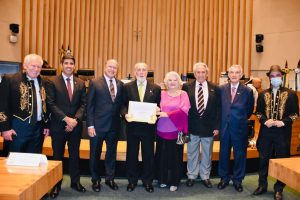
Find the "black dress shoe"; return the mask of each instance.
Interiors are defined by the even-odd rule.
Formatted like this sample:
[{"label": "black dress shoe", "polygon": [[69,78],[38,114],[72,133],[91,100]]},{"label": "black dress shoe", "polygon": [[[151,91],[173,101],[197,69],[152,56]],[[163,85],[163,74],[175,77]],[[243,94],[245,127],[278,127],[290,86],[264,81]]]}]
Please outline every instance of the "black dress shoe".
[{"label": "black dress shoe", "polygon": [[205,179],[207,180],[202,180],[203,185],[208,188],[212,188],[212,184],[209,179]]},{"label": "black dress shoe", "polygon": [[79,183],[72,183],[71,186],[71,188],[79,192],[83,192],[82,193],[86,192],[86,189]]},{"label": "black dress shoe", "polygon": [[101,190],[101,185],[99,180],[95,181],[92,181],[92,190],[95,192],[100,192]]},{"label": "black dress shoe", "polygon": [[274,193],[274,200],[282,200],[283,199],[283,195],[282,192],[276,191]]},{"label": "black dress shoe", "polygon": [[267,189],[265,187],[259,186],[253,193],[253,195],[260,195],[267,192]]},{"label": "black dress shoe", "polygon": [[105,183],[107,185],[113,190],[118,190],[118,186],[117,185],[114,181],[115,180],[106,180]]},{"label": "black dress shoe", "polygon": [[146,191],[150,193],[154,192],[154,188],[153,188],[152,184],[143,184],[144,187]]},{"label": "black dress shoe", "polygon": [[59,195],[60,187],[58,186],[54,186],[52,190],[51,191],[49,197],[50,195],[50,198],[54,199],[55,198]]},{"label": "black dress shoe", "polygon": [[136,185],[137,184],[129,183],[127,186],[127,191],[130,192],[131,192],[135,189]]},{"label": "black dress shoe", "polygon": [[242,192],[243,191],[243,187],[241,183],[237,183],[233,184],[234,187],[237,192]]},{"label": "black dress shoe", "polygon": [[218,187],[217,185],[218,189],[222,190],[220,189],[223,189],[227,187],[229,183],[222,180],[218,183]]},{"label": "black dress shoe", "polygon": [[188,179],[186,183],[186,184],[188,187],[192,187],[193,186],[195,181],[193,180],[195,179]]}]

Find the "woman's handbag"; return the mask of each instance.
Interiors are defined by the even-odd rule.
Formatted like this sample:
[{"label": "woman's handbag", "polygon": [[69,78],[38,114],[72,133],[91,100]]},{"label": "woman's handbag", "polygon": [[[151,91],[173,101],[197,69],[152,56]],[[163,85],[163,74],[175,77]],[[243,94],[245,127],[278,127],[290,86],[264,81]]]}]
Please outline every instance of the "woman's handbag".
[{"label": "woman's handbag", "polygon": [[184,145],[182,144],[186,143],[190,142],[190,138],[189,135],[185,134],[181,131],[179,131],[178,134],[177,142],[175,142],[179,145]]}]

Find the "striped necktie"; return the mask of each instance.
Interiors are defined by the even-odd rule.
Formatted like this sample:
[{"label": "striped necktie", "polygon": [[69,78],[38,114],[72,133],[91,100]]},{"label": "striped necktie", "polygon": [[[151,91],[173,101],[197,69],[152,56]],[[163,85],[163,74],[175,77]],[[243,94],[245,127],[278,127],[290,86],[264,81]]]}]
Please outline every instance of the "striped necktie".
[{"label": "striped necktie", "polygon": [[203,90],[201,82],[199,85],[198,94],[198,108],[197,110],[200,116],[202,116],[204,112],[204,97]]},{"label": "striped necktie", "polygon": [[114,86],[112,81],[114,80],[111,79],[109,80],[110,82],[109,88],[110,92],[111,98],[114,103],[115,100],[115,93]]}]

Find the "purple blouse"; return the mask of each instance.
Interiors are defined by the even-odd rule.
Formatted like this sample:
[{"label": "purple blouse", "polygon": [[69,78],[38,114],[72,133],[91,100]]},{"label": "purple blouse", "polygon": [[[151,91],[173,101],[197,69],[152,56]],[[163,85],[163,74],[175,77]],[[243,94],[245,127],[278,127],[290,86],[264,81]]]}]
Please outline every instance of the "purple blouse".
[{"label": "purple blouse", "polygon": [[189,98],[186,92],[181,90],[181,94],[177,96],[173,97],[168,94],[167,91],[162,91],[161,96],[160,108],[162,112],[166,112],[168,115],[168,117],[163,117],[158,120],[157,127],[157,134],[162,138],[170,140],[175,139],[176,139],[178,135],[178,131],[181,131],[187,134],[188,130],[188,112],[191,106],[190,105]]}]

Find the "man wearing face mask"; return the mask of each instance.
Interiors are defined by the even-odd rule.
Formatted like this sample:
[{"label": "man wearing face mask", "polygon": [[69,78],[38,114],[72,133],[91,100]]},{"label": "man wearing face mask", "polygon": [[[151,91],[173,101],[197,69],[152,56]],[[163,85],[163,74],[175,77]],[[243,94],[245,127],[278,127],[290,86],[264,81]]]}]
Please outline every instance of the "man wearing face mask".
[{"label": "man wearing face mask", "polygon": [[[295,92],[287,88],[281,86],[282,82],[282,76],[285,74],[278,65],[272,65],[267,75],[271,82],[270,88],[260,93],[258,97],[257,104],[256,115],[261,123],[258,140],[257,141],[257,146],[259,153],[259,187],[254,191],[253,195],[260,195],[267,192],[268,182],[267,183],[269,158],[286,158],[290,156],[290,148],[292,124],[299,116],[299,111],[298,98]],[[278,180],[277,181],[274,186],[274,199],[279,200],[283,199],[282,191],[283,191],[285,184]]]}]

